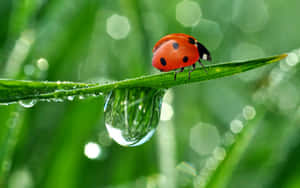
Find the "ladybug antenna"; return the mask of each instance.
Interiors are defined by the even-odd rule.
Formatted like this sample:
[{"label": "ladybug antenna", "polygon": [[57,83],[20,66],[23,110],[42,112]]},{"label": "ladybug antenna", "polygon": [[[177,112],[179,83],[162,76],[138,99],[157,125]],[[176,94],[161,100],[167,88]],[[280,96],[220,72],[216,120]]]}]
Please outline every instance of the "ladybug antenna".
[{"label": "ladybug antenna", "polygon": [[209,52],[201,43],[197,42],[197,47],[200,58],[204,60],[211,61],[211,57]]}]

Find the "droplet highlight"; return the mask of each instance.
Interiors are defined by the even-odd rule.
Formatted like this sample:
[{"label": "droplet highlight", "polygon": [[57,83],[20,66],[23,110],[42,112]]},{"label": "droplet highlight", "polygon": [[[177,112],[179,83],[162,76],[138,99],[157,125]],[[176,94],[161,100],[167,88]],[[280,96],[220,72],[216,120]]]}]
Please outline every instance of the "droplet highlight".
[{"label": "droplet highlight", "polygon": [[162,100],[164,94],[164,90],[161,90],[149,88],[128,88],[126,89],[116,89],[110,92],[107,96],[104,108],[105,118],[105,124],[110,137],[119,144],[123,146],[128,146],[132,147],[140,145],[148,141],[153,135],[157,127],[160,117],[161,108]]},{"label": "droplet highlight", "polygon": [[37,100],[20,100],[18,103],[25,108],[30,108],[34,106],[37,102]]}]

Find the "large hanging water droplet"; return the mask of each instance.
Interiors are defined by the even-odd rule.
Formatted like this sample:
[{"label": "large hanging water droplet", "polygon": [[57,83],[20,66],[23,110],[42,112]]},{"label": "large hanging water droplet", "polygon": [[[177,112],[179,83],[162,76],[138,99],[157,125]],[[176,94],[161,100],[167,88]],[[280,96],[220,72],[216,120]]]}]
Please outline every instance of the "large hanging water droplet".
[{"label": "large hanging water droplet", "polygon": [[126,146],[131,146],[131,147],[140,145],[144,143],[150,139],[154,133],[158,124],[160,117],[162,99],[164,94],[164,90],[161,90],[149,88],[133,88],[129,89],[116,89],[112,91],[108,94],[104,108],[105,116],[105,124],[109,134],[111,138],[121,145]]}]

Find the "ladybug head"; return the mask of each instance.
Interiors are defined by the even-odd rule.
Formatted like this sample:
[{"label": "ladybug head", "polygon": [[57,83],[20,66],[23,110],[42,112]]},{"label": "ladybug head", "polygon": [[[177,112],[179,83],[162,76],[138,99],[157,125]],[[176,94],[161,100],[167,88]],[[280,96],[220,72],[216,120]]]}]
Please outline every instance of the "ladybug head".
[{"label": "ladybug head", "polygon": [[197,43],[197,48],[199,53],[200,59],[207,60],[207,61],[211,61],[211,57],[209,52],[201,43],[197,42],[196,45]]}]

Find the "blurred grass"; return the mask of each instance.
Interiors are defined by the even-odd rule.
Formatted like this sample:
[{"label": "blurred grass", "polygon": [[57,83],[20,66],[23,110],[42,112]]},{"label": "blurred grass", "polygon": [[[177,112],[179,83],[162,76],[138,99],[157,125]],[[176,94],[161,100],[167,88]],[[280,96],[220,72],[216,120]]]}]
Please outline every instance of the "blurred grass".
[{"label": "blurred grass", "polygon": [[260,122],[264,116],[265,112],[258,110],[259,115],[255,117],[255,119],[248,121],[245,122],[243,130],[237,135],[233,144],[229,147],[227,151],[226,158],[222,161],[218,165],[215,171],[212,172],[211,177],[208,177],[207,184],[203,187],[210,188],[220,188],[227,187],[230,180],[235,169],[251,141],[253,137],[253,136],[257,130],[257,128],[260,124]]},{"label": "blurred grass", "polygon": [[[201,8],[202,15],[199,23],[192,27],[185,27],[176,20],[176,6],[180,1],[139,1],[129,0],[111,1],[79,0],[47,1],[39,0],[13,1],[5,0],[0,2],[0,56],[1,78],[40,80],[68,80],[76,82],[101,82],[105,80],[121,80],[146,74],[151,74],[154,70],[151,66],[151,48],[159,38],[168,33],[183,32],[194,36],[210,49],[215,62],[231,61],[269,56],[288,52],[291,59],[287,59],[276,65],[268,66],[232,77],[174,88],[172,108],[174,113],[171,119],[165,122],[173,126],[175,132],[171,136],[177,140],[169,159],[177,164],[187,160],[198,174],[204,169],[207,161],[213,154],[201,155],[193,150],[191,146],[197,144],[190,141],[190,129],[200,122],[204,122],[215,125],[223,141],[230,130],[230,121],[240,118],[242,109],[247,105],[259,106],[265,113],[252,139],[247,148],[241,148],[244,152],[232,173],[227,186],[231,188],[276,187],[299,187],[298,175],[299,139],[299,70],[298,65],[300,40],[299,36],[300,24],[298,20],[300,2],[296,0],[280,1],[242,1],[230,0],[210,1],[194,0]],[[102,107],[103,101],[93,98],[82,101],[55,103],[39,103],[30,109],[24,109],[18,106],[0,106],[0,125],[1,161],[5,151],[5,160],[10,159],[11,163],[6,163],[5,174],[1,187],[52,187],[58,185],[62,187],[155,187],[164,185],[164,177],[175,176],[175,187],[194,187],[195,177],[191,178],[181,175],[172,167],[160,166],[160,142],[151,141],[137,148],[123,148],[110,141],[104,128]],[[127,37],[121,40],[114,40],[106,31],[107,19],[115,13],[129,19],[130,29]],[[28,50],[18,69],[11,69],[13,74],[7,74],[8,62],[16,63],[14,58],[10,58],[19,40],[24,44],[30,44]],[[84,145],[91,141],[98,143],[103,152],[100,158],[95,160],[88,159],[84,154]],[[46,70],[40,70],[36,62],[41,58],[46,59],[50,67]],[[7,151],[3,146],[16,145]],[[227,146],[221,141],[220,145],[225,148],[228,156]],[[13,118],[18,113],[20,118]],[[8,136],[12,142],[7,142]],[[15,57],[21,58],[18,53]]]}]

